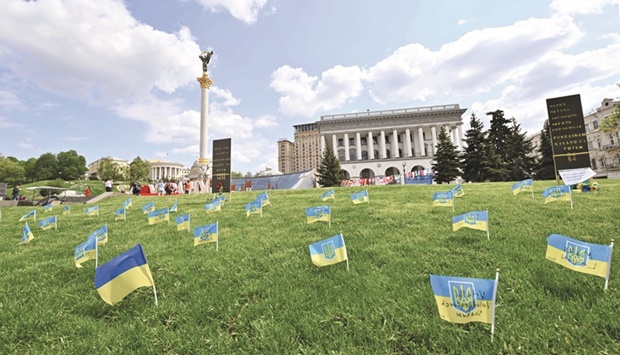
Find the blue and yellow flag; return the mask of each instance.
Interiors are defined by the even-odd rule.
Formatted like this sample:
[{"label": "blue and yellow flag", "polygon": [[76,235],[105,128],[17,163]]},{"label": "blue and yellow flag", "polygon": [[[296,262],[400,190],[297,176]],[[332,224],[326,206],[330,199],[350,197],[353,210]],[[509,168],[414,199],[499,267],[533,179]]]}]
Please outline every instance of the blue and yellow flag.
[{"label": "blue and yellow flag", "polygon": [[335,201],[335,193],[333,189],[331,189],[325,193],[321,196],[321,200],[324,201],[328,201],[326,200],[333,199],[331,200]]},{"label": "blue and yellow flag", "polygon": [[555,201],[570,201],[571,199],[570,190],[570,186],[566,185],[559,185],[557,186],[553,186],[546,189],[542,192],[544,199],[544,204]]},{"label": "blue and yellow flag", "polygon": [[123,203],[123,207],[126,209],[130,209],[132,206],[132,200],[133,199],[129,198]]},{"label": "blue and yellow flag", "polygon": [[97,290],[103,300],[108,304],[113,305],[119,302],[126,296],[138,288],[148,286],[154,287],[154,281],[148,264],[141,245],[139,244],[129,250],[97,268],[95,272],[94,283]]},{"label": "blue and yellow flag", "polygon": [[464,227],[484,231],[488,231],[488,211],[473,211],[460,215],[452,217],[453,231],[456,231]]},{"label": "blue and yellow flag", "polygon": [[223,204],[226,200],[226,195],[223,194],[215,198],[218,199],[219,199],[222,205],[223,205]]},{"label": "blue and yellow flag", "polygon": [[177,212],[178,206],[178,201],[175,201],[175,202],[171,208],[170,206],[169,212]]},{"label": "blue and yellow flag", "polygon": [[92,235],[88,237],[86,242],[80,244],[75,248],[74,255],[74,261],[77,268],[82,268],[82,263],[89,260],[96,260],[97,256],[97,245],[96,238]]},{"label": "blue and yellow flag", "polygon": [[218,211],[222,212],[221,211],[221,201],[219,198],[215,198],[212,202],[205,204],[205,209],[206,213],[212,213]]},{"label": "blue and yellow flag", "polygon": [[157,210],[148,213],[148,221],[149,225],[157,224],[162,222],[166,222],[170,223],[170,215],[169,210],[168,208],[165,208]]},{"label": "blue and yellow flag", "polygon": [[461,185],[462,184],[458,184],[452,189],[453,195],[455,198],[464,196],[464,191]]},{"label": "blue and yellow flag", "polygon": [[250,215],[251,214],[261,214],[262,217],[262,201],[258,200],[254,200],[246,205],[245,208],[246,213],[246,217]]},{"label": "blue and yellow flag", "polygon": [[25,244],[29,243],[33,238],[34,240],[34,236],[29,227],[27,223],[26,223],[23,229],[22,236],[22,237],[19,244]]},{"label": "blue and yellow flag", "polygon": [[155,207],[154,202],[149,202],[141,208],[144,214],[146,214],[155,210]]},{"label": "blue and yellow flag", "polygon": [[533,183],[532,179],[526,179],[520,181],[513,184],[512,189],[513,195],[516,195],[523,191],[533,191]]},{"label": "blue and yellow flag", "polygon": [[454,205],[454,200],[453,191],[447,191],[443,192],[435,192],[433,196],[432,206],[438,206],[442,206],[453,207]]},{"label": "blue and yellow flag", "polygon": [[94,206],[92,207],[86,208],[84,211],[87,216],[99,216],[99,208],[98,206]]},{"label": "blue and yellow flag", "polygon": [[196,246],[205,243],[213,242],[218,243],[218,222],[194,228],[194,246]]},{"label": "blue and yellow flag", "polygon": [[312,263],[318,266],[325,266],[335,264],[347,260],[348,264],[348,256],[343,236],[341,233],[337,235],[310,245],[309,247]]},{"label": "blue and yellow flag", "polygon": [[369,203],[369,197],[368,192],[367,190],[363,190],[365,191],[358,192],[350,195],[351,201],[355,204],[356,204],[365,203],[363,202]]},{"label": "blue and yellow flag", "polygon": [[313,207],[306,208],[307,223],[309,224],[321,221],[329,222],[330,224],[331,220],[330,206],[319,206]]},{"label": "blue and yellow flag", "polygon": [[65,205],[63,211],[63,215],[70,215],[70,207],[69,205]]},{"label": "blue and yellow flag", "polygon": [[126,221],[126,208],[124,207],[119,209],[118,209],[114,212],[115,216],[115,220],[122,220]]},{"label": "blue and yellow flag", "polygon": [[21,217],[19,221],[22,221],[27,220],[31,218],[34,220],[32,221],[36,221],[36,210],[33,210],[29,212]]},{"label": "blue and yellow flag", "polygon": [[480,322],[494,324],[494,314],[497,284],[497,280],[489,279],[480,279],[446,276],[430,275],[431,286],[434,294],[439,311],[440,318],[447,321],[455,323],[459,323]]},{"label": "blue and yellow flag", "polygon": [[99,245],[104,245],[107,243],[108,239],[108,229],[107,224],[104,224],[104,225],[92,233],[89,237],[90,238],[92,237],[96,238],[98,246]]},{"label": "blue and yellow flag", "polygon": [[588,274],[599,276],[607,279],[609,274],[611,262],[612,250],[612,246],[588,243],[557,234],[552,234],[547,237],[547,243],[546,258],[549,260],[575,271]]},{"label": "blue and yellow flag", "polygon": [[175,222],[176,220],[177,231],[187,230],[190,231],[190,214],[183,214],[185,215],[177,216]]},{"label": "blue and yellow flag", "polygon": [[257,196],[256,200],[261,201],[262,206],[271,205],[270,201],[268,197],[267,191],[266,191],[261,194]]},{"label": "blue and yellow flag", "polygon": [[48,230],[53,228],[57,231],[57,220],[56,216],[53,216],[46,218],[38,222],[39,225],[42,230]]},{"label": "blue and yellow flag", "polygon": [[48,204],[44,206],[44,212],[51,212],[52,210],[52,205],[53,204],[49,203]]}]

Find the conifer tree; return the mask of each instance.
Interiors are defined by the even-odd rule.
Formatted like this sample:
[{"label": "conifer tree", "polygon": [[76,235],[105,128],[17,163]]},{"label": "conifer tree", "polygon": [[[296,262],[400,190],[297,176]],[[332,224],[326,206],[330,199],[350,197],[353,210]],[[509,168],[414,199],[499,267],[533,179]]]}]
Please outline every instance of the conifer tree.
[{"label": "conifer tree", "polygon": [[539,146],[538,151],[540,157],[537,163],[536,178],[542,180],[551,180],[555,178],[555,167],[554,165],[552,148],[549,130],[549,123],[547,119],[544,124],[543,128],[541,132],[541,141]]},{"label": "conifer tree", "polygon": [[486,139],[486,135],[483,131],[483,123],[473,113],[470,119],[470,129],[466,131],[465,136],[466,147],[462,157],[462,164],[463,172],[462,176],[465,181],[480,182],[487,180],[492,176],[491,165],[491,153],[488,141]]},{"label": "conifer tree", "polygon": [[509,177],[508,161],[509,161],[507,148],[508,149],[507,141],[511,135],[511,130],[509,126],[510,121],[504,117],[504,110],[498,110],[485,113],[491,117],[490,122],[490,127],[487,133],[487,138],[492,147],[494,152],[498,155],[498,159],[493,159],[494,163],[491,168],[495,172],[492,177],[492,181],[506,181]]},{"label": "conifer tree", "polygon": [[321,161],[320,165],[317,170],[318,183],[324,187],[339,186],[340,181],[342,177],[340,164],[330,145],[326,145]]},{"label": "conifer tree", "polygon": [[521,127],[513,116],[510,120],[511,124],[510,131],[506,144],[507,160],[509,171],[509,179],[518,181],[527,178],[531,178],[535,167],[535,159],[531,140],[526,137],[526,133],[521,133]]},{"label": "conifer tree", "polygon": [[434,157],[433,169],[434,171],[434,180],[438,183],[448,183],[454,180],[458,176],[460,175],[460,162],[458,153],[455,146],[450,139],[444,127],[442,127],[438,136],[437,151]]}]

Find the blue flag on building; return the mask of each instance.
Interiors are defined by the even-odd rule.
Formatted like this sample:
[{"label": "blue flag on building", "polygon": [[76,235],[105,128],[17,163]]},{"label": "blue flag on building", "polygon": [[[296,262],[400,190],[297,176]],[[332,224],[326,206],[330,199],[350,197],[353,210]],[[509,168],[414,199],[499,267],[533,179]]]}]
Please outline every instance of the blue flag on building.
[{"label": "blue flag on building", "polygon": [[185,230],[190,231],[190,214],[183,214],[185,215],[177,216],[175,222],[176,220],[177,231],[180,231]]},{"label": "blue flag on building", "polygon": [[94,206],[92,207],[86,208],[84,211],[87,216],[99,216],[99,208],[98,206]]},{"label": "blue flag on building", "polygon": [[130,293],[141,287],[152,286],[155,296],[155,301],[157,306],[157,296],[153,278],[142,247],[139,243],[129,250],[97,268],[95,272],[94,285],[102,299],[108,304],[113,305],[119,302]]},{"label": "blue flag on building", "polygon": [[146,214],[155,210],[155,207],[154,202],[150,202],[146,204],[141,208],[144,214]]},{"label": "blue flag on building", "polygon": [[519,181],[514,184],[513,183],[512,189],[513,195],[516,195],[523,191],[528,191],[533,192],[533,183],[532,179],[527,179]]},{"label": "blue flag on building", "polygon": [[596,276],[602,277],[608,280],[610,271],[613,243],[609,245],[592,244],[558,234],[551,234],[547,239],[547,243],[546,258],[549,260],[575,271]]},{"label": "blue flag on building", "polygon": [[365,191],[358,192],[350,195],[351,200],[354,204],[358,204],[365,203],[363,202],[369,203],[369,197],[368,192],[367,190],[363,190]]},{"label": "blue flag on building", "polygon": [[169,210],[168,208],[165,208],[157,210],[148,213],[148,221],[149,225],[158,224],[158,223],[167,222],[170,224],[170,215]]},{"label": "blue flag on building", "polygon": [[19,221],[24,221],[32,218],[34,222],[35,220],[36,222],[36,210],[33,210],[29,212],[21,217]]},{"label": "blue flag on building", "polygon": [[119,209],[118,209],[114,212],[115,214],[115,220],[121,220],[126,221],[126,208],[124,207]]},{"label": "blue flag on building", "polygon": [[330,190],[326,192],[321,196],[321,200],[324,201],[328,201],[326,200],[333,199],[331,200],[335,201],[335,193],[333,189],[330,189]]},{"label": "blue flag on building", "polygon": [[34,240],[34,236],[29,227],[27,223],[26,223],[23,229],[22,236],[22,237],[19,244],[25,244],[29,243],[33,238]]},{"label": "blue flag on building", "polygon": [[250,215],[251,214],[260,214],[262,218],[262,201],[258,200],[254,200],[246,205],[245,208],[246,213],[246,217]]},{"label": "blue flag on building", "polygon": [[439,206],[454,207],[454,200],[453,191],[447,191],[443,192],[435,192],[433,196],[433,199],[432,204],[434,207]]},{"label": "blue flag on building", "polygon": [[177,212],[178,205],[178,201],[175,201],[175,202],[171,208],[169,210],[170,213],[175,212]]},{"label": "blue flag on building", "polygon": [[545,204],[549,202],[560,201],[571,201],[571,195],[570,186],[566,185],[556,185],[558,186],[553,186],[546,189],[542,192],[544,199]]},{"label": "blue flag on building", "polygon": [[347,270],[349,269],[348,262],[348,257],[345,243],[342,234],[340,234],[324,240],[309,245],[311,259],[313,264],[317,266],[325,266],[335,264],[343,261],[347,261]]},{"label": "blue flag on building", "polygon": [[307,222],[309,224],[321,221],[328,222],[331,226],[331,215],[330,210],[331,212],[330,206],[318,206],[316,207],[312,207],[306,208],[306,212]]},{"label": "blue flag on building", "polygon": [[56,216],[53,216],[46,218],[38,222],[39,226],[42,230],[48,230],[53,228],[57,231],[57,220]]},{"label": "blue flag on building", "polygon": [[89,260],[97,260],[98,255],[97,244],[97,240],[95,236],[92,235],[88,237],[86,242],[80,244],[75,248],[74,253],[74,261],[77,268],[82,268],[82,263]]}]

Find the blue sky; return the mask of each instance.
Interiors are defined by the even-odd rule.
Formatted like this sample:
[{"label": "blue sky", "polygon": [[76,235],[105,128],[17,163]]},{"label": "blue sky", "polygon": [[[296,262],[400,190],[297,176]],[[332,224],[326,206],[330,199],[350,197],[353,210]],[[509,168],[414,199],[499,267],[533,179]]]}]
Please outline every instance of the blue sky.
[{"label": "blue sky", "polygon": [[42,0],[5,2],[0,17],[0,154],[23,159],[74,149],[90,163],[106,155],[131,161],[136,157],[174,161],[190,166],[199,156],[200,87],[195,78],[201,75],[200,50],[214,49],[208,72],[214,83],[210,92],[208,152],[213,139],[232,138],[232,170],[246,173],[277,167],[277,139],[293,139],[293,125],[317,121],[321,115],[458,103],[469,110],[463,116],[466,128],[473,112],[489,126],[485,112],[503,109],[508,117],[515,117],[527,133],[539,132],[546,117],[545,98],[580,94],[585,112],[596,108],[605,97],[619,98],[620,18],[619,0],[536,0],[512,1],[465,0],[313,0],[125,0]]}]

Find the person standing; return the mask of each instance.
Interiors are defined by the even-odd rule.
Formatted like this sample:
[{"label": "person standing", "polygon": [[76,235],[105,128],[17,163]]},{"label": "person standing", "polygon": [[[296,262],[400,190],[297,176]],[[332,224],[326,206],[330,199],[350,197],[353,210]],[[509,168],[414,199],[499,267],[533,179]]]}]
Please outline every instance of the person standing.
[{"label": "person standing", "polygon": [[157,186],[158,196],[164,196],[165,194],[165,185],[163,181],[164,180],[160,180]]},{"label": "person standing", "polygon": [[88,197],[90,197],[91,193],[91,191],[89,186],[86,186],[85,192],[85,196]]},{"label": "person standing", "polygon": [[20,190],[19,185],[14,185],[14,187],[12,191],[12,200],[13,200],[17,201],[19,198],[19,194]]},{"label": "person standing", "polygon": [[105,188],[106,192],[112,192],[113,181],[110,179],[109,179],[105,181]]}]

